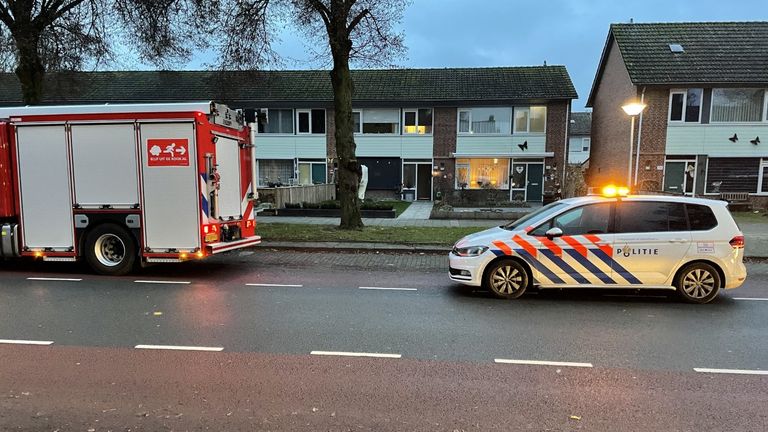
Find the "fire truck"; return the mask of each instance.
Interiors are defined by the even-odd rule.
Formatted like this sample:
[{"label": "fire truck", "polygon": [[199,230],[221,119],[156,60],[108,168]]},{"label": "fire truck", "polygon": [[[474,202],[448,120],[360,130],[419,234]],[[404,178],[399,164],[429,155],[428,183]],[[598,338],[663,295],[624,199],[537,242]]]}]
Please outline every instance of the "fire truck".
[{"label": "fire truck", "polygon": [[213,102],[197,103],[49,106],[0,108],[0,258],[27,257],[50,261],[86,261],[96,273],[111,275],[127,274],[136,264],[193,260],[259,244],[252,204],[256,198],[255,152],[250,129],[245,123],[243,113]]}]

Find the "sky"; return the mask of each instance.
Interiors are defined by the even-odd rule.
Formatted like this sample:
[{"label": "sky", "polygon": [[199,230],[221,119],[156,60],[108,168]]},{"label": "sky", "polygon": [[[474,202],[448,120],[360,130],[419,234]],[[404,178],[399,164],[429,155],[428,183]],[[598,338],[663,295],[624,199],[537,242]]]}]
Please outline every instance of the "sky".
[{"label": "sky", "polygon": [[[713,0],[645,0],[636,2],[599,0],[414,0],[405,12],[401,26],[408,50],[405,56],[396,62],[396,66],[419,68],[515,66],[550,64],[566,66],[579,95],[573,104],[573,111],[583,111],[611,23],[645,22],[716,21],[745,21],[768,20],[768,4],[763,0],[737,0],[733,1]],[[301,36],[286,29],[280,36],[281,42],[274,47],[283,56],[294,60],[286,64],[287,68],[303,69],[315,66],[307,64],[308,55]]]}]

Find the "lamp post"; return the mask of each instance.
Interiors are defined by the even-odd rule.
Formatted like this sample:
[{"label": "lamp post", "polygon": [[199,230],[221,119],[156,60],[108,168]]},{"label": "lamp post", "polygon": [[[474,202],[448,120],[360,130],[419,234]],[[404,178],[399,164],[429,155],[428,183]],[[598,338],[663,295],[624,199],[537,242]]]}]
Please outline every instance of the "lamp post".
[{"label": "lamp post", "polygon": [[[646,104],[638,102],[631,102],[621,106],[624,112],[631,117],[630,139],[630,143],[628,161],[627,186],[632,185],[632,157],[634,142],[634,138],[635,118],[646,108]],[[639,151],[637,156],[639,160]]]}]

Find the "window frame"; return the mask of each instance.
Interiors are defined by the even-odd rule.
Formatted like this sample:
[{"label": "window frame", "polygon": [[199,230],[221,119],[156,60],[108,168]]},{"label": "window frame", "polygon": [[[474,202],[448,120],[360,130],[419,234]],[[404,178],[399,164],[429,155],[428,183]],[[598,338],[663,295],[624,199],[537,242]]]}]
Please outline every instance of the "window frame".
[{"label": "window frame", "polygon": [[[432,136],[434,129],[434,109],[429,107],[421,107],[419,108],[405,108],[401,109],[401,124],[400,131],[401,135],[408,136]],[[422,134],[418,132],[418,128],[423,125],[421,123],[421,118],[419,112],[421,110],[428,110],[432,111],[432,121],[431,130],[428,134],[426,132]],[[405,119],[406,113],[415,113],[415,122],[416,132],[406,132],[406,127],[407,127]]]},{"label": "window frame", "polygon": [[[700,87],[691,87],[689,88],[678,88],[670,89],[668,104],[668,112],[667,119],[668,123],[677,125],[682,124],[701,124],[703,108],[704,89]],[[701,90],[701,101],[700,101],[698,117],[696,121],[686,121],[687,110],[688,92],[691,90]],[[671,120],[672,108],[672,101],[675,94],[682,94],[683,98],[682,101],[681,120]],[[710,119],[711,117],[711,109],[710,111]]]},{"label": "window frame", "polygon": [[[534,234],[537,230],[545,225],[549,225],[547,231],[552,228],[554,219],[566,213],[587,206],[608,204],[610,207],[608,228],[608,231],[602,235],[611,235],[615,234],[615,228],[616,210],[617,200],[615,199],[596,202],[592,202],[566,208],[560,212],[551,216],[547,219],[536,225],[526,233],[530,236],[541,237]],[[583,234],[571,234],[574,235],[585,235]],[[571,235],[570,233],[565,235]]]},{"label": "window frame", "polygon": [[[513,136],[514,134],[529,135],[533,135],[546,134],[547,130],[547,122],[548,110],[546,105],[530,105],[528,106],[513,106],[512,123],[511,127]],[[544,108],[544,127],[543,131],[531,131],[531,123],[532,115],[531,117],[532,108]],[[526,110],[528,114],[526,121],[526,130],[524,131],[517,130],[516,123],[515,114],[520,108]]]},{"label": "window frame", "polygon": [[354,117],[356,113],[359,117],[358,127],[357,130],[353,130],[353,133],[356,135],[361,135],[362,133],[362,127],[363,123],[362,122],[363,118],[362,109],[353,109],[352,112],[352,121],[353,129],[354,129]]},{"label": "window frame", "polygon": [[[589,152],[591,148],[591,137],[582,137],[581,153],[582,152]],[[586,145],[585,147],[585,143],[586,141]]]},{"label": "window frame", "polygon": [[614,230],[613,234],[632,234],[671,233],[687,232],[690,231],[690,221],[686,206],[688,203],[684,202],[680,202],[657,200],[625,200],[626,203],[638,203],[642,204],[649,203],[668,205],[678,205],[682,207],[686,225],[684,230],[671,230],[670,227],[669,211],[667,214],[667,231],[620,231],[621,225],[621,220],[619,212],[620,203],[616,208],[616,212],[614,216]]},{"label": "window frame", "polygon": [[[513,158],[507,157],[463,157],[459,158],[456,158],[455,169],[456,174],[454,176],[454,190],[460,190],[461,188],[458,182],[459,177],[457,172],[461,168],[466,168],[467,170],[468,181],[465,190],[483,190],[483,187],[471,187],[472,182],[471,181],[472,160],[490,160],[497,159],[500,161],[506,161],[507,167],[506,171],[507,175],[503,177],[506,181],[505,187],[494,187],[493,190],[510,191],[511,183],[509,179],[509,173],[513,162]],[[467,163],[459,163],[458,160],[467,160]]]},{"label": "window frame", "polygon": [[[323,165],[324,179],[322,184],[327,184],[328,180],[328,176],[327,161],[322,160],[318,159],[298,159],[296,163],[296,184],[301,185],[300,173],[301,165],[309,165],[310,171],[310,179],[311,181],[313,170],[313,165]],[[311,183],[307,185],[313,185],[316,183]]]},{"label": "window frame", "polygon": [[291,136],[296,134],[297,127],[295,111],[297,111],[293,108],[267,108],[267,114],[269,119],[270,116],[270,111],[291,111],[292,128],[292,132],[288,133],[284,132],[266,132],[266,126],[265,128],[265,132],[258,132],[262,135],[277,136]]},{"label": "window frame", "polygon": [[[296,135],[325,135],[327,132],[327,110],[324,108],[307,108],[305,109],[295,109],[295,114],[294,118],[295,120],[294,127]],[[313,118],[312,111],[315,110],[319,110],[323,111],[324,115],[324,132],[316,132],[313,130],[312,123]],[[305,113],[308,115],[308,132],[299,132],[299,115]]]},{"label": "window frame", "polygon": [[[768,88],[760,87],[713,87],[711,90],[709,117],[709,123],[715,125],[722,125],[735,124],[739,125],[762,124],[768,122]],[[755,89],[763,91],[762,113],[759,120],[753,121],[713,121],[714,107],[714,92],[719,89]]]},{"label": "window frame", "polygon": [[[472,113],[471,109],[467,108],[461,108],[457,110],[457,134],[462,135],[473,135],[472,128]],[[468,127],[467,131],[461,131],[461,113],[466,111],[468,119]]]},{"label": "window frame", "polygon": [[761,158],[758,171],[758,182],[756,195],[761,196],[768,196],[768,191],[763,192],[763,174],[765,169],[768,168],[768,158]]},{"label": "window frame", "polygon": [[[359,128],[359,132],[354,132],[358,135],[373,136],[395,136],[402,135],[403,127],[403,118],[404,114],[402,109],[398,108],[382,107],[384,108],[365,108],[353,109],[353,113],[358,112],[360,116]],[[364,128],[365,110],[395,110],[399,111],[397,127],[397,131],[393,133],[364,133]],[[354,117],[353,119],[353,128],[354,126]]]},{"label": "window frame", "polygon": [[[457,135],[472,136],[508,136],[513,134],[514,122],[514,106],[496,105],[498,106],[480,106],[457,108]],[[472,126],[473,124],[473,119],[472,110],[479,109],[496,109],[494,108],[510,109],[510,125],[507,131],[496,133],[475,133]],[[461,125],[460,120],[462,112],[468,112],[468,126],[469,130],[464,132],[459,129]],[[433,131],[434,129],[434,109],[433,111]]]}]

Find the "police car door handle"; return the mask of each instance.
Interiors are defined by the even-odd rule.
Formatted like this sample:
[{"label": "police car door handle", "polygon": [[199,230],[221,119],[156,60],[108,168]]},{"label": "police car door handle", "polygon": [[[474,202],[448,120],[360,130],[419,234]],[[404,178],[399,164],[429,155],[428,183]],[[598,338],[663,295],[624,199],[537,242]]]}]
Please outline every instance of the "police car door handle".
[{"label": "police car door handle", "polygon": [[674,239],[670,239],[669,242],[672,243],[684,243],[689,241],[683,238],[676,238]]}]

